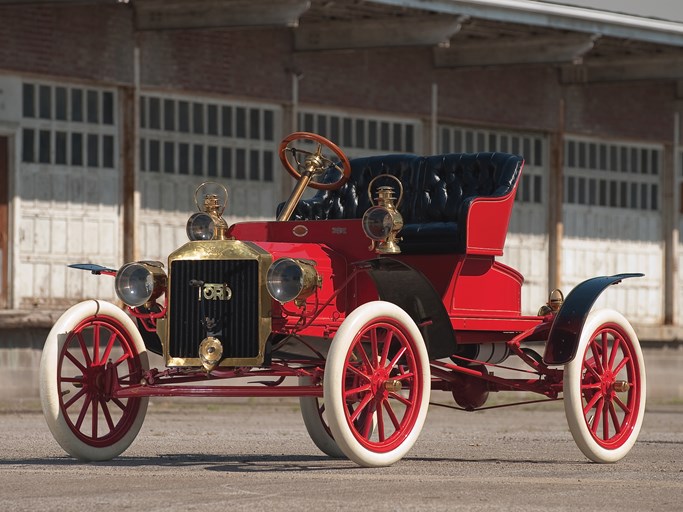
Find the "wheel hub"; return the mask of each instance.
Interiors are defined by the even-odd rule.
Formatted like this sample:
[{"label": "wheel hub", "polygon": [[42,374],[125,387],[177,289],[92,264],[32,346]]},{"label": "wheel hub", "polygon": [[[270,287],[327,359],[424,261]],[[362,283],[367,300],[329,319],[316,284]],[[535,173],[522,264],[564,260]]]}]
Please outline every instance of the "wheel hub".
[{"label": "wheel hub", "polygon": [[390,393],[396,393],[402,390],[402,385],[401,381],[394,379],[389,379],[385,381],[384,386],[386,391]]},{"label": "wheel hub", "polygon": [[605,370],[601,379],[601,390],[604,396],[610,399],[616,393],[620,393],[629,391],[630,385],[627,381],[621,380],[617,380],[616,375],[610,370]]},{"label": "wheel hub", "polygon": [[628,382],[624,381],[615,381],[612,387],[614,391],[619,393],[621,392],[625,392],[629,391],[631,386]]},{"label": "wheel hub", "polygon": [[371,387],[373,396],[381,399],[385,397],[390,390],[388,389],[387,384],[393,381],[389,380],[388,370],[381,368],[375,370],[372,376],[371,381]]},{"label": "wheel hub", "polygon": [[108,402],[111,398],[111,390],[109,384],[109,373],[105,365],[93,365],[88,368],[84,381],[82,385],[86,388],[91,397],[98,397]]}]

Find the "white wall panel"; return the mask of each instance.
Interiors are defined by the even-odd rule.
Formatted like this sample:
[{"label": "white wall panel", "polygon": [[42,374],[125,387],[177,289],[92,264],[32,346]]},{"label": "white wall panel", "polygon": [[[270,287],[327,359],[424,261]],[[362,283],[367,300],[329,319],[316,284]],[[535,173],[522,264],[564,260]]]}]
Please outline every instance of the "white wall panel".
[{"label": "white wall panel", "polygon": [[546,236],[516,233],[509,233],[506,242],[504,256],[498,259],[502,262],[518,270],[524,277],[524,283],[522,289],[522,314],[536,314],[541,305],[546,303],[548,295],[548,240]]},{"label": "white wall panel", "polygon": [[15,284],[19,307],[45,306],[50,307],[65,307],[85,298],[93,297],[114,300],[113,280],[106,277],[91,281],[95,277],[82,271],[66,268],[71,263],[90,262],[116,268],[121,262],[121,176],[118,166],[116,90],[55,82],[22,81],[15,101],[20,107],[21,117],[17,135],[17,150],[16,191],[19,198],[19,271]]},{"label": "white wall panel", "polygon": [[656,324],[664,321],[664,253],[662,207],[660,185],[662,150],[659,146],[628,143],[608,142],[577,137],[569,137],[565,146],[566,159],[564,193],[564,239],[562,243],[562,282],[566,292],[580,282],[594,276],[636,272],[645,273],[645,278],[628,279],[604,292],[594,306],[618,309],[634,324]]},{"label": "white wall panel", "polygon": [[141,103],[140,185],[141,195],[140,224],[140,256],[145,259],[155,259],[165,262],[168,254],[186,242],[185,225],[189,216],[197,211],[194,198],[195,189],[204,181],[215,181],[227,186],[229,194],[228,205],[224,215],[228,222],[275,218],[275,206],[281,201],[280,194],[283,171],[276,156],[277,146],[281,137],[281,108],[276,105],[253,104],[193,96],[144,94]]}]

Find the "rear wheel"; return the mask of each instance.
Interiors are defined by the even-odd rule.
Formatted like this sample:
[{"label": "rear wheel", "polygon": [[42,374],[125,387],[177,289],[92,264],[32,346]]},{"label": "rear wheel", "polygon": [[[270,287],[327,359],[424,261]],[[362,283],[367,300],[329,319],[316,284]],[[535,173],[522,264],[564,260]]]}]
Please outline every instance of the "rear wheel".
[{"label": "rear wheel", "polygon": [[629,452],[636,440],[642,424],[646,397],[646,379],[642,353],[637,336],[628,321],[616,311],[604,309],[590,313],[582,331],[576,357],[564,368],[564,398],[565,410],[570,430],[577,445],[586,456],[593,461],[606,463],[618,461]]},{"label": "rear wheel", "polygon": [[388,302],[376,301],[361,306],[352,312],[343,323],[332,341],[326,364],[323,386],[329,426],[336,442],[345,455],[360,465],[370,467],[387,466],[401,459],[411,448],[419,436],[427,414],[430,392],[430,376],[428,355],[420,331],[407,313],[397,306]]},{"label": "rear wheel", "polygon": [[[325,403],[321,398],[315,397],[305,396],[299,398],[301,413],[308,433],[311,439],[318,448],[324,453],[333,458],[346,458],[345,454],[339,447],[335,441],[327,423],[326,418]],[[299,385],[304,386],[308,386],[313,384],[313,379],[307,376],[299,377]]]},{"label": "rear wheel", "polygon": [[109,460],[119,455],[129,447],[141,428],[147,408],[148,398],[117,399],[112,396],[112,389],[138,383],[149,366],[145,346],[133,322],[122,310],[110,303],[92,300],[76,304],[61,316],[47,337],[40,364],[40,393],[44,416],[53,435],[62,448],[71,455],[83,461]]}]

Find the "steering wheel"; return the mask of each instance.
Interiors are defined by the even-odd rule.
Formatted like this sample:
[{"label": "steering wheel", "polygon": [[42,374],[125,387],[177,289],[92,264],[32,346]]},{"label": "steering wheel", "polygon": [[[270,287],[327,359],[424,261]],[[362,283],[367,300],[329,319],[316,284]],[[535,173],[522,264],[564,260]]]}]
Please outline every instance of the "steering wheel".
[{"label": "steering wheel", "polygon": [[[320,190],[333,190],[342,186],[349,178],[351,171],[351,167],[348,159],[341,149],[331,141],[317,134],[308,132],[294,132],[282,140],[279,149],[280,159],[287,172],[300,182],[305,181],[307,186]],[[313,179],[321,175],[330,167],[335,167],[340,173],[340,178],[332,183],[322,183]],[[314,152],[289,146],[294,142],[303,140],[317,143],[317,148]],[[338,157],[339,162],[334,161],[328,157],[323,155],[323,147]],[[287,155],[291,155],[295,165],[289,159]]]}]

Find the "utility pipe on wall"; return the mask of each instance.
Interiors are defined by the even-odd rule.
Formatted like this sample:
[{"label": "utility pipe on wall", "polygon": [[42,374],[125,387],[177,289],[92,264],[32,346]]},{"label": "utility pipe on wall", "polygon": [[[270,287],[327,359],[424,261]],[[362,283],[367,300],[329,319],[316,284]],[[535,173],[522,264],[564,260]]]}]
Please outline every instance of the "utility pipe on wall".
[{"label": "utility pipe on wall", "polygon": [[430,134],[431,135],[430,148],[430,154],[434,155],[438,154],[438,86],[437,82],[432,84],[431,107]]}]

